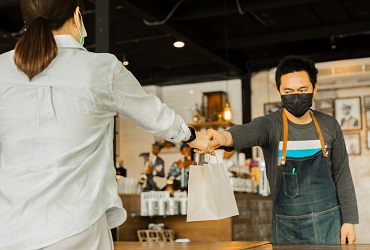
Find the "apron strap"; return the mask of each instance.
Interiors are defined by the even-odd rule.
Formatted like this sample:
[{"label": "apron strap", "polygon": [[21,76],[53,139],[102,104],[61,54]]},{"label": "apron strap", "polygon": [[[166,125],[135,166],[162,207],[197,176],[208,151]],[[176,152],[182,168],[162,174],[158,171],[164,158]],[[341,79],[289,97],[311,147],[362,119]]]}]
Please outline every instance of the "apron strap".
[{"label": "apron strap", "polygon": [[310,114],[312,118],[317,132],[319,137],[322,150],[323,155],[324,157],[328,157],[327,145],[325,145],[325,142],[319,125],[314,115],[312,110],[309,110]]},{"label": "apron strap", "polygon": [[[286,163],[286,153],[287,149],[288,133],[288,120],[285,111],[285,109],[283,109],[282,112],[283,126],[284,130],[283,137],[283,144],[281,160],[281,164],[283,167]],[[318,134],[322,150],[323,155],[324,157],[328,157],[328,154],[327,147],[325,144],[320,127],[311,109],[309,112],[314,123],[316,130]]]},{"label": "apron strap", "polygon": [[283,167],[286,163],[286,152],[287,148],[288,132],[288,120],[285,111],[285,109],[282,110],[283,126],[284,130],[283,139],[283,146],[281,160],[281,165],[283,165]]}]

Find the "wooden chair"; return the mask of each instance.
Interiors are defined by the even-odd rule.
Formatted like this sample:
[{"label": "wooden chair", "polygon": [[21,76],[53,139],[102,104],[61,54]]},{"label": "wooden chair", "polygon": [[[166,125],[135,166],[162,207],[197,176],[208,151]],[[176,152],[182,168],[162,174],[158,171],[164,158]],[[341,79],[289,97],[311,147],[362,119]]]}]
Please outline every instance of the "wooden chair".
[{"label": "wooden chair", "polygon": [[139,242],[160,242],[161,240],[161,234],[159,230],[137,230],[137,234],[139,239]]},{"label": "wooden chair", "polygon": [[173,230],[169,229],[165,229],[160,231],[162,240],[164,242],[174,242],[175,239]]}]

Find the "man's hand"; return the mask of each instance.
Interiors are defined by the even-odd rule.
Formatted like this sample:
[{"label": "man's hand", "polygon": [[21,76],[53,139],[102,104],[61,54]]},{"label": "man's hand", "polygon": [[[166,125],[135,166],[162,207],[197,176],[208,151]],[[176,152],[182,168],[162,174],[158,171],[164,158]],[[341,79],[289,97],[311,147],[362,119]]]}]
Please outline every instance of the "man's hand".
[{"label": "man's hand", "polygon": [[219,131],[212,129],[208,129],[206,133],[202,132],[196,132],[196,139],[188,144],[193,148],[194,148],[194,152],[202,154],[207,153],[215,154],[214,153],[214,149],[215,149],[221,146],[229,147],[233,147],[233,140],[231,135],[230,132],[226,131],[219,132]]},{"label": "man's hand", "polygon": [[215,149],[222,146],[227,147],[233,147],[234,145],[233,139],[231,134],[227,130],[220,132],[213,129],[209,129],[208,128],[207,133],[210,137],[210,141],[211,139],[209,146],[210,153],[214,154],[214,149]]},{"label": "man's hand", "polygon": [[210,144],[210,138],[207,133],[201,132],[196,132],[196,139],[188,144],[190,147],[194,148],[194,152],[201,154],[207,153],[209,142]]},{"label": "man's hand", "polygon": [[344,223],[341,228],[341,244],[345,244],[347,243],[346,241],[348,238],[348,244],[354,244],[356,239],[355,229],[354,224],[346,223]]}]

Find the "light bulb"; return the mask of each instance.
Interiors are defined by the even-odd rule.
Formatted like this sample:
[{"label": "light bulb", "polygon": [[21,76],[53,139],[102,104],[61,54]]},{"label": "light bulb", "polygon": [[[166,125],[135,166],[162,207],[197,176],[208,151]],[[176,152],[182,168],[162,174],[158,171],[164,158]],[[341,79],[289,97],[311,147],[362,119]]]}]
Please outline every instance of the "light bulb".
[{"label": "light bulb", "polygon": [[173,46],[177,48],[181,48],[185,46],[185,43],[181,41],[175,41],[173,44]]},{"label": "light bulb", "polygon": [[232,112],[230,106],[228,102],[226,102],[225,107],[223,112],[223,116],[224,120],[229,121],[231,120],[232,116]]}]

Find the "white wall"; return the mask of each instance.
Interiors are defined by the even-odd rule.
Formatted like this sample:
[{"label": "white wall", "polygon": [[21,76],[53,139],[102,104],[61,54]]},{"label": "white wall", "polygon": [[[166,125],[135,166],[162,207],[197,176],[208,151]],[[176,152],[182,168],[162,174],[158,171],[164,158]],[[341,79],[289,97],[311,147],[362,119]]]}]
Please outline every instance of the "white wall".
[{"label": "white wall", "polygon": [[[370,149],[367,148],[367,138],[366,134],[367,130],[365,111],[362,106],[362,129],[355,131],[360,133],[361,139],[361,155],[356,156],[352,155],[349,158],[351,171],[355,186],[360,218],[360,224],[356,225],[357,241],[358,244],[370,244],[370,236],[370,214],[367,207],[370,203]],[[318,79],[319,86],[318,91],[315,100],[331,98],[356,97],[361,97],[361,102],[363,107],[363,97],[370,95],[370,76],[361,74],[353,76],[347,75],[345,77],[339,76],[335,77]],[[259,72],[253,75],[252,80],[252,118],[264,115],[264,103],[273,102],[279,102],[280,100],[271,77],[275,70]],[[334,65],[346,64],[350,62],[348,61],[341,61],[333,62]],[[360,59],[368,64],[370,64],[370,58],[366,59]],[[323,65],[317,63],[317,67],[324,66],[331,63],[326,63]]]},{"label": "white wall", "polygon": [[[147,92],[157,96],[178,114],[188,123],[192,123],[190,109],[196,102],[200,106],[202,99],[203,92],[223,91],[228,93],[229,100],[233,113],[232,123],[240,124],[242,120],[241,99],[241,80],[230,80],[228,81],[220,81],[192,84],[178,85],[162,87],[152,86],[145,86],[144,88]],[[120,130],[119,131],[120,144],[119,148],[120,152],[120,159],[124,161],[124,165],[127,170],[127,176],[131,178],[139,178],[143,167],[143,158],[139,157],[140,152],[151,152],[151,144],[155,141],[155,137],[145,131],[132,120],[124,116],[120,116],[119,123]],[[167,173],[172,163],[180,158],[180,154],[178,148],[170,150],[162,150],[160,156],[165,162],[165,173]],[[165,185],[165,178],[160,178],[156,177],[157,184],[161,187]]]}]

